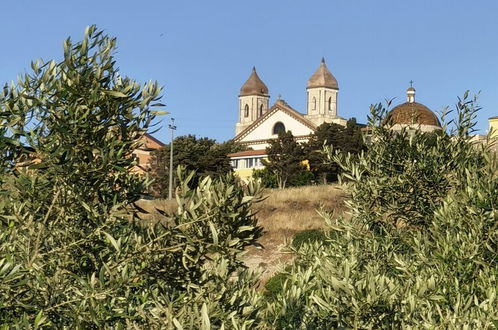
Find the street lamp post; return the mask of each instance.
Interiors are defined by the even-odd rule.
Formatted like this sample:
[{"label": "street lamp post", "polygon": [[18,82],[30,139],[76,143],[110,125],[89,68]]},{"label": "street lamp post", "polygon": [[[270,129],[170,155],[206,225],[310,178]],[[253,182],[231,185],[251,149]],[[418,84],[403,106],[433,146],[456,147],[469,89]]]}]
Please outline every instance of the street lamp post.
[{"label": "street lamp post", "polygon": [[173,146],[174,132],[177,128],[174,124],[174,118],[171,118],[171,122],[168,126],[171,131],[170,154],[169,175],[169,184],[168,199],[170,200],[172,199],[173,185]]}]

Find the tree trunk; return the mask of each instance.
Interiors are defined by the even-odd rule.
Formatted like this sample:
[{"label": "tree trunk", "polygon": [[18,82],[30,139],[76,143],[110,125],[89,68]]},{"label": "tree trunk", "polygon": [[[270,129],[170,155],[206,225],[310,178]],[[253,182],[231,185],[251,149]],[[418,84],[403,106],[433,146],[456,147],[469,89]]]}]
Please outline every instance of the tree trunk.
[{"label": "tree trunk", "polygon": [[325,186],[327,183],[327,173],[322,173],[322,182]]}]

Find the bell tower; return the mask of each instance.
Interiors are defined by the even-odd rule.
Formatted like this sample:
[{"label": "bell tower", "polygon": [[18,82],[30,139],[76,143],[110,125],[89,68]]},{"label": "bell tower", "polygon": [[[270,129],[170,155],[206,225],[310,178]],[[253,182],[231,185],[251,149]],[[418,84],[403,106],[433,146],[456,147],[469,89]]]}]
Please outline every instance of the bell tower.
[{"label": "bell tower", "polygon": [[268,111],[269,105],[269,91],[267,87],[259,77],[254,66],[248,79],[240,89],[239,100],[239,119],[236,125],[236,135],[237,135]]},{"label": "bell tower", "polygon": [[336,79],[328,69],[325,63],[325,59],[323,57],[319,67],[316,71],[310,78],[307,84],[307,114],[304,116],[318,126],[319,125],[325,122],[335,122],[339,120],[337,113],[337,109],[338,83]]}]

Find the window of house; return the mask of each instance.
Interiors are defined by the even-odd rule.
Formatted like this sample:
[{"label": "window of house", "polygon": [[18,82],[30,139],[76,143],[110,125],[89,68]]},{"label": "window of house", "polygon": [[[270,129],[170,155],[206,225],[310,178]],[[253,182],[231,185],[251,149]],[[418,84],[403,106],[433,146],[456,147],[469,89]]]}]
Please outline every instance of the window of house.
[{"label": "window of house", "polygon": [[259,116],[261,117],[263,114],[263,104],[261,104],[259,110]]},{"label": "window of house", "polygon": [[313,97],[312,102],[312,110],[316,110],[316,99],[317,98]]},{"label": "window of house", "polygon": [[331,111],[332,111],[332,100],[330,96],[328,99],[328,110]]},{"label": "window of house", "polygon": [[254,159],[252,158],[247,158],[246,161],[246,168],[250,168],[254,167]]},{"label": "window of house", "polygon": [[283,123],[279,122],[278,122],[274,125],[273,130],[273,134],[285,133],[285,127]]},{"label": "window of house", "polygon": [[231,163],[232,168],[236,169],[237,167],[238,169],[238,160],[236,159],[234,159],[230,161]]},{"label": "window of house", "polygon": [[244,115],[245,117],[249,117],[249,108],[247,104],[246,103],[244,110]]}]

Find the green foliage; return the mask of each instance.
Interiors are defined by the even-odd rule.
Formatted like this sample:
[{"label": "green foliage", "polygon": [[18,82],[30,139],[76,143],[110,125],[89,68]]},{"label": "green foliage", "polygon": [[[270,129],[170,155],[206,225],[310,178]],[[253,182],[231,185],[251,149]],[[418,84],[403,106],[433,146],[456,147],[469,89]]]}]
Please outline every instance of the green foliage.
[{"label": "green foliage", "polygon": [[311,185],[314,181],[314,177],[313,173],[304,167],[302,167],[302,168],[294,173],[288,178],[287,185],[289,187],[298,187],[302,186]]},{"label": "green foliage", "polygon": [[[300,186],[307,185],[317,182],[327,183],[330,180],[336,180],[339,172],[339,166],[333,162],[327,162],[327,155],[323,153],[323,146],[333,146],[335,150],[340,150],[345,153],[358,154],[361,150],[366,150],[360,130],[354,118],[349,120],[346,127],[337,124],[325,123],[319,126],[308,142],[304,144],[300,144],[295,141],[290,131],[285,133],[280,134],[278,139],[270,142],[270,146],[267,150],[268,154],[268,159],[265,163],[265,169],[254,171],[253,177],[261,179],[265,186],[273,188],[277,187],[282,188],[289,186]],[[306,159],[307,165],[303,165]]]},{"label": "green foliage", "polygon": [[[498,319],[498,267],[498,161],[496,156],[471,144],[467,135],[471,131],[475,105],[465,96],[457,105],[459,119],[453,137],[444,138],[445,130],[432,136],[418,132],[393,134],[374,128],[373,143],[369,151],[354,161],[347,158],[334,157],[345,170],[350,182],[349,188],[353,196],[351,219],[336,218],[331,214],[321,211],[329,227],[326,236],[326,244],[311,243],[302,245],[284,288],[265,309],[265,317],[270,327],[286,329],[373,328],[392,328],[491,329]],[[442,184],[443,188],[424,185],[425,189],[416,190],[423,180]],[[380,193],[389,194],[389,201],[398,200],[403,202],[377,203]],[[387,190],[387,185],[396,184],[393,180],[403,180],[404,187],[398,184],[394,190]],[[398,206],[405,206],[405,212],[411,212],[411,218],[404,217]],[[408,149],[400,157],[395,154],[403,150],[401,145]],[[432,200],[422,204],[420,195]],[[388,157],[388,147],[398,146],[395,150],[389,150],[392,156]],[[378,108],[373,108],[373,116],[377,113]],[[417,165],[423,170],[416,173]],[[441,158],[447,159],[446,166]],[[423,177],[418,179],[414,173]]]},{"label": "green foliage", "polygon": [[270,300],[275,298],[278,294],[282,292],[286,279],[287,281],[288,274],[284,272],[279,272],[274,275],[266,282],[264,287],[266,291],[265,292],[264,294],[267,300]]},{"label": "green foliage", "polygon": [[[216,177],[221,177],[232,171],[227,154],[243,150],[241,146],[230,140],[223,143],[216,143],[215,139],[210,139],[206,137],[198,138],[193,135],[188,135],[175,138],[173,148],[173,169],[180,165],[191,171],[195,171],[197,175],[192,182],[195,186],[199,178],[207,176]],[[152,162],[152,170],[154,181],[152,188],[156,196],[166,197],[168,189],[169,179],[170,145],[168,144],[154,152]]]},{"label": "green foliage", "polygon": [[[176,322],[187,328],[200,328],[202,310],[205,309],[212,326],[217,328],[223,324],[251,324],[257,321],[257,311],[249,307],[257,304],[254,278],[243,268],[239,255],[247,245],[254,245],[261,234],[251,210],[252,203],[259,200],[259,186],[251,184],[243,191],[230,174],[223,180],[214,181],[208,177],[202,180],[194,191],[188,187],[194,173],[188,176],[181,170],[178,175],[181,186],[177,195],[178,211],[175,215],[165,215],[163,220],[152,225],[147,225],[131,219],[123,209],[114,209],[107,217],[99,214],[89,214],[88,224],[76,223],[54,200],[47,214],[26,212],[25,203],[15,202],[2,208],[2,233],[0,249],[1,260],[0,289],[0,323],[17,324],[34,319],[41,310],[49,325],[83,327],[124,326],[155,327]],[[235,273],[238,277],[234,280],[230,279]]]},{"label": "green foliage", "polygon": [[0,323],[10,328],[169,328],[202,329],[230,327],[236,329],[255,327],[260,323],[259,298],[255,290],[255,278],[242,265],[240,254],[249,245],[255,245],[261,231],[252,212],[252,204],[260,200],[260,187],[252,182],[243,188],[230,173],[216,180],[206,176],[192,189],[193,174],[179,168],[178,210],[173,216],[161,211],[162,219],[151,224],[137,218],[134,202],[147,183],[129,173],[133,163],[132,152],[137,147],[153,116],[150,110],[159,90],[154,82],[141,87],[129,79],[120,77],[115,68],[112,56],[115,41],[90,26],[81,42],[74,44],[66,40],[63,62],[33,63],[34,74],[22,77],[17,85],[4,88],[0,100],[1,119],[6,128],[1,130],[0,144],[7,147],[2,152],[0,176],[2,182],[9,182],[7,194],[0,194]]},{"label": "green foliage", "polygon": [[316,131],[311,136],[308,142],[305,146],[305,149],[311,172],[315,175],[316,180],[325,184],[329,181],[333,180],[337,180],[337,176],[340,172],[340,167],[334,162],[327,162],[327,154],[322,151],[324,146],[332,147],[336,150],[354,155],[366,150],[362,135],[360,128],[356,123],[356,118],[351,118],[347,123],[346,127],[338,124],[330,123],[324,123],[317,127]]},{"label": "green foliage", "polygon": [[326,237],[325,233],[321,230],[317,229],[309,229],[311,230],[306,230],[299,232],[298,233],[294,235],[291,245],[294,249],[299,249],[302,245],[306,243],[307,244],[317,242],[321,242],[325,241]]},{"label": "green foliage", "polygon": [[263,160],[263,163],[268,170],[276,176],[278,187],[281,189],[286,187],[287,182],[292,175],[304,169],[304,165],[302,163],[305,159],[303,146],[295,141],[291,131],[280,132],[278,138],[269,142],[270,145],[267,149],[268,160]]},{"label": "green foliage", "polygon": [[[73,43],[70,39],[65,40],[63,60],[59,62],[38,60],[32,63],[32,73],[21,76],[16,85],[5,86],[0,96],[1,111],[6,115],[11,138],[19,145],[21,140],[24,145],[24,156],[17,155],[17,159],[36,159],[41,162],[30,165],[29,170],[43,173],[36,180],[42,185],[57,185],[60,189],[60,198],[68,207],[75,209],[73,202],[83,200],[88,202],[101,201],[105,204],[136,199],[144,188],[140,181],[127,175],[134,162],[132,153],[141,143],[141,139],[154,116],[152,110],[161,90],[155,81],[142,86],[129,78],[120,76],[114,65],[115,61],[113,55],[117,40],[100,33],[95,26],[87,27],[82,42]],[[20,186],[19,190],[20,198],[29,187]],[[19,184],[33,184],[29,176]]]},{"label": "green foliage", "polygon": [[434,210],[439,207],[450,190],[460,188],[464,182],[465,172],[470,170],[475,171],[483,164],[483,153],[471,144],[469,135],[472,131],[474,125],[473,120],[478,109],[475,99],[470,99],[467,94],[456,105],[458,118],[457,127],[448,133],[446,124],[441,130],[430,133],[423,133],[406,130],[395,132],[382,125],[376,127],[372,124],[383,122],[386,111],[380,104],[372,108],[371,122],[373,131],[372,144],[368,152],[362,154],[358,157],[339,153],[329,157],[329,161],[341,164],[344,171],[344,178],[353,186],[352,193],[351,209],[355,214],[379,225],[399,226],[414,225],[423,225],[431,220]]},{"label": "green foliage", "polygon": [[[309,185],[313,182],[314,178],[313,174],[305,168],[301,166],[296,172],[292,173],[288,180],[286,184],[287,187],[295,187]],[[278,188],[278,183],[277,176],[266,167],[265,168],[253,170],[252,178],[261,180],[262,185],[267,188]]]},{"label": "green foliage", "polygon": [[278,183],[276,175],[269,170],[267,167],[260,169],[254,169],[252,173],[252,178],[260,181],[263,187],[268,188],[276,188],[278,187]]}]

